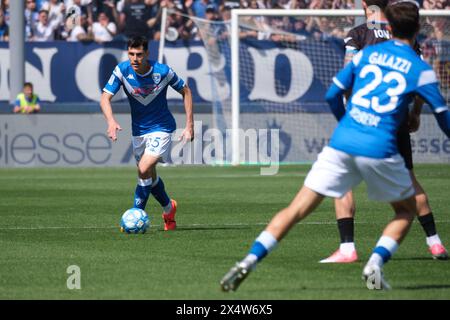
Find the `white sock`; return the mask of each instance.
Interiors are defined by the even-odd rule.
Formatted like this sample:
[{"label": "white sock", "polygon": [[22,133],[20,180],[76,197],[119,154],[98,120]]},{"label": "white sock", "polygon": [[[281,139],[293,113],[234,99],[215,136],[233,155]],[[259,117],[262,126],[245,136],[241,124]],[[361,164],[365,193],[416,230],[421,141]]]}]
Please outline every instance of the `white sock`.
[{"label": "white sock", "polygon": [[168,205],[163,207],[164,213],[165,214],[169,214],[172,209],[172,201],[173,200],[169,199],[170,200]]},{"label": "white sock", "polygon": [[354,250],[355,252],[355,246],[354,242],[349,242],[345,243],[341,243],[340,246],[340,251],[345,255],[350,255]]},{"label": "white sock", "polygon": [[252,269],[256,267],[257,260],[257,256],[254,254],[249,254],[240,262],[243,263],[247,266],[250,266]]},{"label": "white sock", "polygon": [[431,236],[426,238],[426,242],[429,247],[430,247],[436,244],[442,244],[442,243],[438,235],[438,234]]},{"label": "white sock", "polygon": [[380,266],[378,267],[382,267],[384,263],[383,264],[383,259],[379,254],[375,253],[373,253],[370,257],[367,263],[367,265],[369,265],[374,264]]}]

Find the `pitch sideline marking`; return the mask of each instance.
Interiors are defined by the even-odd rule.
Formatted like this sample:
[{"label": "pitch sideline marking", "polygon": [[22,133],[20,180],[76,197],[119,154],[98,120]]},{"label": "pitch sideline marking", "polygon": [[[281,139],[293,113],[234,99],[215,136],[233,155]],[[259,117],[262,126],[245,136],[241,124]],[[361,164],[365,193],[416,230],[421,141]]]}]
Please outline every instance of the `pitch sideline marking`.
[{"label": "pitch sideline marking", "polygon": [[[118,226],[82,226],[78,227],[60,226],[48,226],[46,227],[40,226],[36,227],[0,227],[0,230],[76,230],[83,229],[81,230],[100,229],[118,229]],[[268,224],[267,222],[257,222],[255,223],[240,223],[218,224],[191,224],[181,225],[177,227],[180,229],[186,229],[194,227],[233,227],[264,226]],[[336,224],[335,220],[330,222],[301,222],[298,224],[307,225],[334,225]],[[450,220],[436,220],[435,223],[450,223]],[[355,220],[354,224],[375,224],[372,222],[356,222]],[[162,227],[162,224],[154,224],[151,226],[158,227]]]}]

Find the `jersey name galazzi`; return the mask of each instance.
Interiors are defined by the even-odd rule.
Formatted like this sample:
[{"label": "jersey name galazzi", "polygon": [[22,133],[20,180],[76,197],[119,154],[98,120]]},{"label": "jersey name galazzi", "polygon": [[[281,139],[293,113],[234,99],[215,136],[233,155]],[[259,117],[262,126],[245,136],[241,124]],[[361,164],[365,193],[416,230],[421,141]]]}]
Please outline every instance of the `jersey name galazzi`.
[{"label": "jersey name galazzi", "polygon": [[378,52],[375,52],[371,53],[368,59],[371,64],[374,64],[388,67],[406,74],[408,73],[412,65],[412,64],[409,60],[395,56],[383,53]]},{"label": "jersey name galazzi", "polygon": [[358,52],[348,64],[337,75],[333,80],[334,84],[343,92],[351,88],[352,94],[347,103],[346,113],[341,119],[330,141],[330,146],[349,154],[377,158],[388,158],[398,153],[397,136],[398,129],[407,117],[410,103],[415,95],[421,96],[436,113],[446,111],[445,101],[440,93],[436,75],[432,68],[417,55],[413,48],[406,43],[395,40],[389,40],[384,42],[370,46]]}]

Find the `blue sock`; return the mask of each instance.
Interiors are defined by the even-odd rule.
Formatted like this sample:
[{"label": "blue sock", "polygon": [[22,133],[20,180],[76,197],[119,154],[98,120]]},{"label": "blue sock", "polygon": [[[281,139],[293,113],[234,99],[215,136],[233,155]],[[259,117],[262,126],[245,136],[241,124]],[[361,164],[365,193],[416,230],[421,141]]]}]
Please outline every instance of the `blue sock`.
[{"label": "blue sock", "polygon": [[277,240],[273,237],[273,235],[266,231],[263,231],[258,237],[253,244],[250,250],[249,255],[257,256],[256,257],[258,262],[264,258],[268,253],[274,249],[277,244]]},{"label": "blue sock", "polygon": [[151,192],[155,199],[159,202],[162,207],[166,207],[170,203],[170,199],[165,190],[165,187],[163,182],[161,178],[159,177],[158,176],[154,184],[152,185]]},{"label": "blue sock", "polygon": [[152,180],[151,178],[149,179],[138,179],[138,183],[135,190],[134,199],[134,207],[140,209],[145,210],[146,204],[151,193],[152,187]]}]

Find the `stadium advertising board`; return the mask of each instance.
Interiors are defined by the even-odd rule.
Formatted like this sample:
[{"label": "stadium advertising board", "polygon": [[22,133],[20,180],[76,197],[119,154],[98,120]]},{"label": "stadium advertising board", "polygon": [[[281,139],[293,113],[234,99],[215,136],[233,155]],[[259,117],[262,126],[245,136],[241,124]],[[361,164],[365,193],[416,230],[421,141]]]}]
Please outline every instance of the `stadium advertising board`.
[{"label": "stadium advertising board", "polygon": [[[116,118],[123,128],[116,143],[111,142],[106,135],[106,124],[101,114],[36,114],[27,116],[19,115],[1,115],[0,120],[0,167],[53,166],[133,166],[135,162],[132,152],[130,115],[118,114]],[[247,128],[242,130],[241,160],[248,163],[263,163],[268,168],[279,162],[312,162],[327,142],[336,122],[331,114],[305,114],[307,123],[317,123],[316,130],[293,131],[292,127],[284,123],[290,123],[289,116],[281,114],[271,114],[273,121],[270,128]],[[174,114],[179,128],[173,135],[170,162],[174,164],[222,164],[231,162],[231,131],[223,132],[214,128],[211,114],[195,114],[195,141],[184,145],[178,141],[185,119],[183,114]],[[412,138],[414,158],[416,162],[450,163],[450,140],[446,138],[437,126],[432,115],[427,114],[422,116],[422,127]],[[261,123],[265,123],[268,115],[254,114],[245,114],[254,118],[261,117]]]},{"label": "stadium advertising board", "polygon": [[[318,102],[322,109],[318,110],[316,106],[308,112],[327,111],[323,97],[331,78],[321,79],[324,67],[316,53],[320,51],[327,52],[331,58],[337,60],[329,62],[327,73],[332,74],[338,69],[343,58],[343,47],[331,42],[324,42],[320,44],[304,43],[301,52],[277,46],[269,42],[247,41],[242,43],[246,49],[242,59],[247,65],[247,61],[253,61],[251,68],[246,71],[247,83],[241,86],[241,100],[243,104],[256,101],[268,101],[273,103]],[[123,42],[101,45],[64,42],[48,42],[44,43],[26,42],[26,81],[32,82],[42,101],[54,103],[86,103],[99,101],[101,91],[117,63],[127,59],[126,46]],[[231,67],[228,59],[223,58],[217,63],[209,63],[206,50],[200,42],[173,44],[165,48],[165,61],[182,77],[187,80],[193,92],[194,103],[208,103],[219,96],[222,100],[229,99],[231,90],[230,77]],[[0,43],[0,103],[5,109],[9,96],[8,74],[10,57],[7,43]],[[228,80],[220,82],[215,80],[213,91],[211,87],[211,73],[221,72]],[[150,42],[150,58],[155,59],[158,49],[156,42]],[[170,89],[167,96],[171,100],[181,102],[181,97]],[[303,63],[302,73],[294,72],[293,66]],[[126,95],[122,92],[117,95],[114,101],[126,100]],[[229,55],[229,48],[223,47],[223,57]],[[264,65],[262,70],[253,66]],[[270,54],[260,54],[264,51]],[[330,66],[336,69],[330,70]],[[281,87],[283,92],[279,92]]]}]

